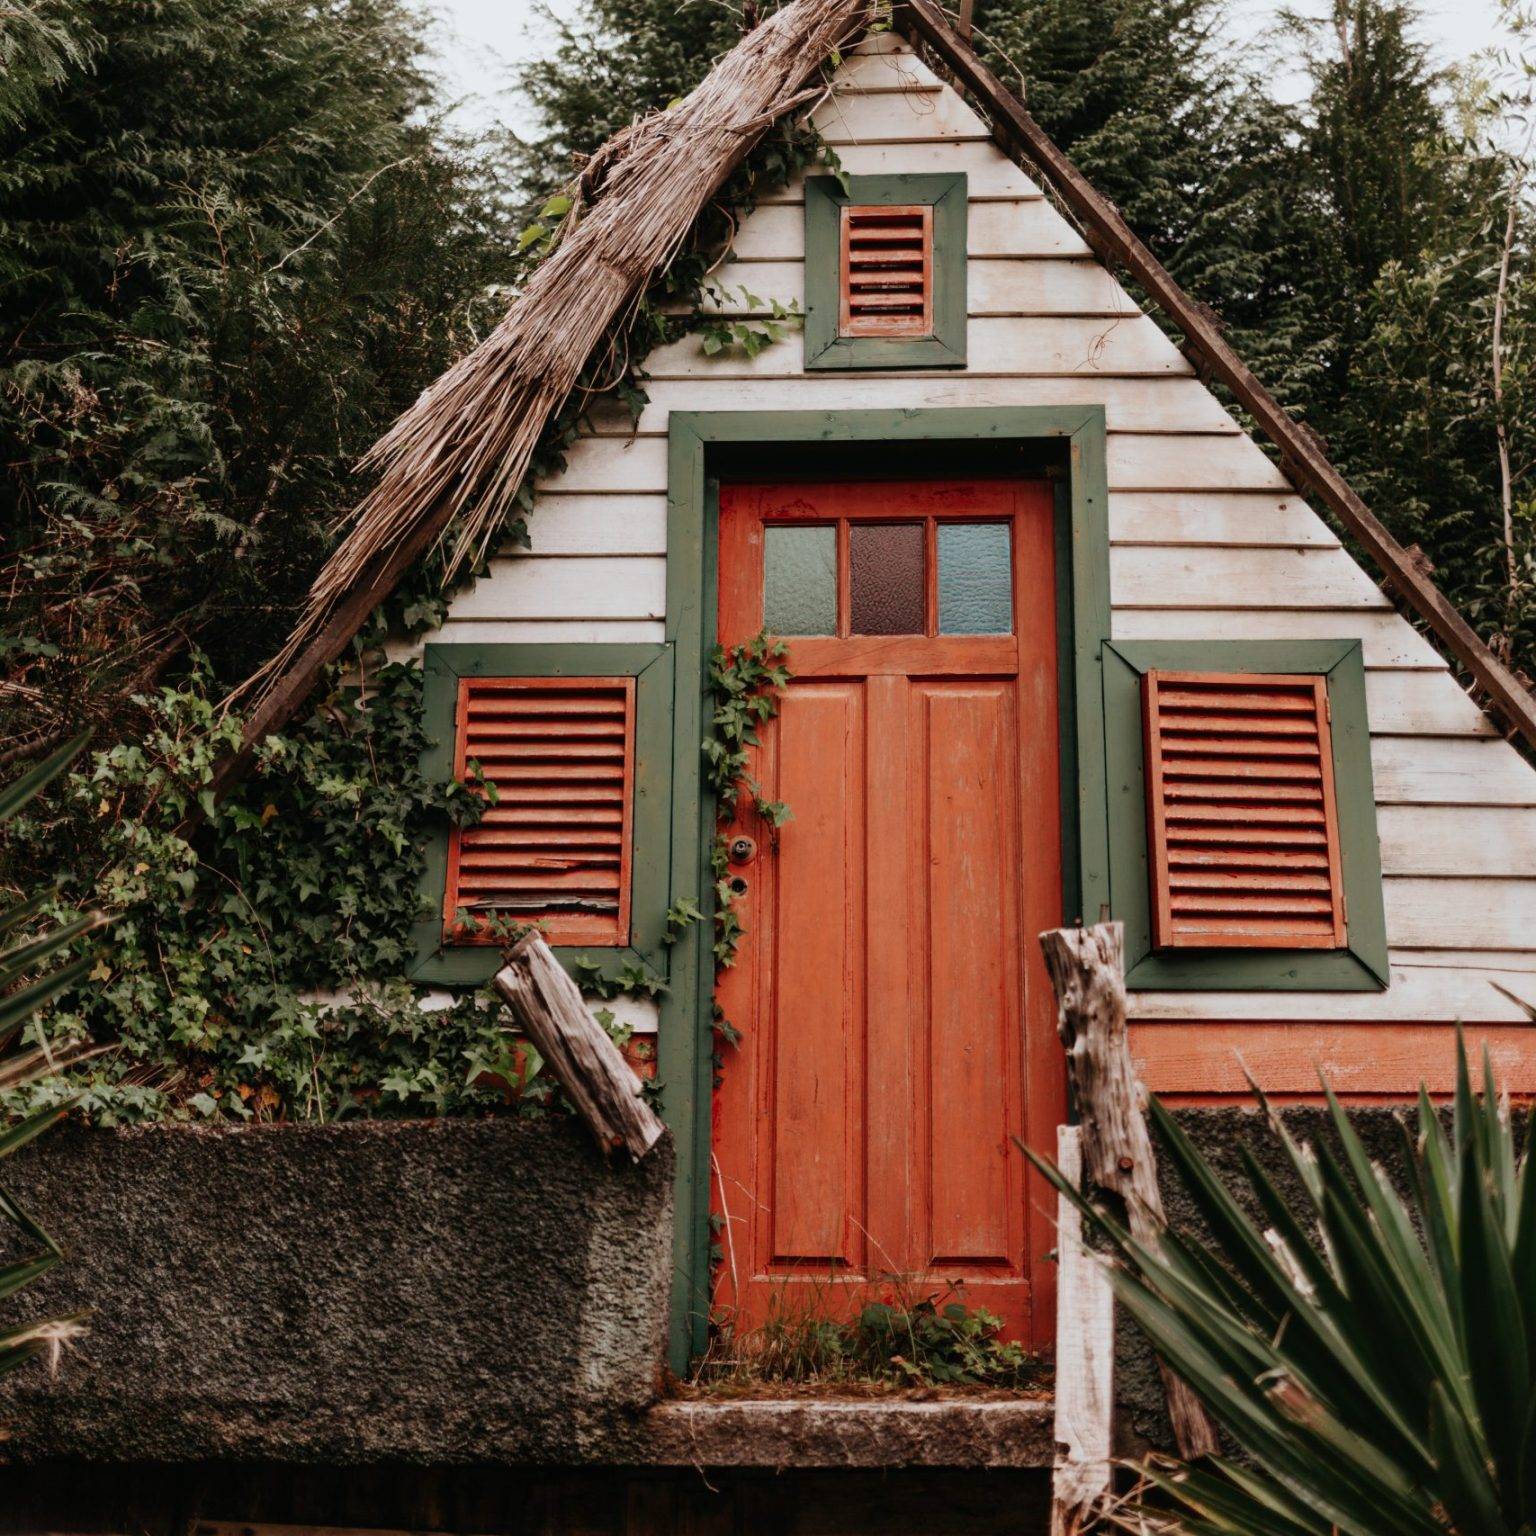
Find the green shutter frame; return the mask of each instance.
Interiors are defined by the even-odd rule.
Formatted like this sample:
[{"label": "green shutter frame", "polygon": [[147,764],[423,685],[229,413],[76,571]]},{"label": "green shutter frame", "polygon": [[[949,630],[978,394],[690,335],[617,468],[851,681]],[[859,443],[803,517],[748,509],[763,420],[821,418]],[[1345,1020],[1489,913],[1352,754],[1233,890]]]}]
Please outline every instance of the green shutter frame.
[{"label": "green shutter frame", "polygon": [[[630,946],[557,947],[556,953],[565,963],[582,956],[615,973],[627,963],[641,963],[664,979],[669,955],[663,941],[666,913],[671,903],[671,847],[673,743],[673,647],[659,644],[430,644],[425,647],[423,689],[424,725],[431,744],[422,757],[422,772],[440,784],[451,779],[454,757],[455,709],[460,678],[632,676],[636,678],[635,753]],[[432,985],[469,986],[485,983],[501,964],[497,946],[444,944],[442,911],[446,886],[449,827],[445,822],[432,832],[419,891],[418,916],[412,931],[414,960],[408,973],[413,980]]]},{"label": "green shutter frame", "polygon": [[[961,368],[966,366],[968,184],[963,173],[808,178],[805,188],[805,367],[809,370],[890,370]],[[929,204],[933,209],[933,335],[929,337],[843,337],[838,334],[840,275],[840,210],[847,205],[893,206]]]},{"label": "green shutter frame", "polygon": [[[1381,991],[1390,978],[1361,642],[1355,640],[1193,641],[1113,642],[1104,645],[1104,728],[1112,915],[1125,924],[1127,987],[1140,990],[1248,990]],[[1344,887],[1348,910],[1347,949],[1335,951],[1270,949],[1152,952],[1141,679],[1151,669],[1321,675],[1327,678]]]}]

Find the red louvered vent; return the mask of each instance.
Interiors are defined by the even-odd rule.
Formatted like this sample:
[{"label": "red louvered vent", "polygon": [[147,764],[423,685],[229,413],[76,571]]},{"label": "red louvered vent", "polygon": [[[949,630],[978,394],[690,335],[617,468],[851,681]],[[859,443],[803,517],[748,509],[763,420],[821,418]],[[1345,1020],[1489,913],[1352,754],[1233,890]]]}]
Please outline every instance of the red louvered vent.
[{"label": "red louvered vent", "polygon": [[1347,942],[1326,679],[1314,676],[1149,671],[1143,685],[1154,947],[1342,948]]},{"label": "red louvered vent", "polygon": [[497,936],[458,922],[457,914],[542,923],[550,943],[620,945],[628,943],[635,691],[633,678],[460,680],[454,771],[461,780],[472,762],[497,795],[477,825],[455,829],[451,839],[444,915],[446,932],[454,942],[498,942]]},{"label": "red louvered vent", "polygon": [[839,334],[843,336],[916,337],[933,334],[933,208],[929,205],[881,206],[844,206],[841,211],[841,277]]}]

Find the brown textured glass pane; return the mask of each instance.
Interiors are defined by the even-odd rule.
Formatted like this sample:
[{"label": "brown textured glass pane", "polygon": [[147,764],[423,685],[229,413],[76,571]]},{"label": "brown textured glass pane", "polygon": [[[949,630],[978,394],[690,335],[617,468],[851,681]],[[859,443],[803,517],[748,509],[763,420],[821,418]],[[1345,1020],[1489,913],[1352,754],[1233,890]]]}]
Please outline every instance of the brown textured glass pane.
[{"label": "brown textured glass pane", "polygon": [[922,634],[925,630],[924,526],[920,523],[895,524],[854,524],[850,530],[850,582],[851,632],[855,634]]}]

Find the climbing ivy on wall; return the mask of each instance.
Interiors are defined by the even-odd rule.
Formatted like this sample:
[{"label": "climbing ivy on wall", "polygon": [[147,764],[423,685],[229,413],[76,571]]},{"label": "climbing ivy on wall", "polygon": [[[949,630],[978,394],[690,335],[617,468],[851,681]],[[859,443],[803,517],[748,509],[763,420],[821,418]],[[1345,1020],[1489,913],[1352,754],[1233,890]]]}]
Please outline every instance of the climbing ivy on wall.
[{"label": "climbing ivy on wall", "polygon": [[[137,699],[149,726],[139,738],[98,752],[69,777],[62,794],[9,829],[1,853],[7,870],[55,870],[60,913],[94,899],[118,917],[109,946],[97,953],[91,992],[66,999],[33,1030],[53,1043],[94,1036],[121,1047],[64,1081],[30,1090],[27,1099],[77,1093],[84,1113],[104,1123],[170,1118],[264,1120],[548,1110],[551,1093],[526,1053],[513,1051],[498,1003],[487,993],[430,996],[403,978],[426,842],[435,819],[474,815],[471,787],[429,784],[416,767],[424,748],[419,665],[383,661],[383,641],[418,635],[442,621],[450,598],[437,560],[425,559],[371,622],[307,716],[264,745],[254,773],[221,805],[208,792],[214,764],[241,736],[240,716],[217,707],[221,687],[197,652],[179,680]],[[642,359],[695,325],[705,285],[730,235],[763,194],[777,189],[821,154],[819,137],[803,123],[775,126],[728,184],[686,248],[657,279],[591,364],[578,391],[551,423],[506,523],[506,539],[529,544],[533,480],[558,473],[594,398],[618,398],[637,416],[645,403]],[[721,709],[722,773],[740,752],[776,664],[763,648],[723,670],[743,691]],[[522,245],[519,284],[556,243],[548,221],[564,216],[557,199],[544,204],[543,227]],[[592,972],[578,978],[598,992],[655,990],[655,978],[639,973],[605,987]],[[735,949],[728,894],[717,920],[717,955]],[[757,346],[731,333],[720,345]]]}]

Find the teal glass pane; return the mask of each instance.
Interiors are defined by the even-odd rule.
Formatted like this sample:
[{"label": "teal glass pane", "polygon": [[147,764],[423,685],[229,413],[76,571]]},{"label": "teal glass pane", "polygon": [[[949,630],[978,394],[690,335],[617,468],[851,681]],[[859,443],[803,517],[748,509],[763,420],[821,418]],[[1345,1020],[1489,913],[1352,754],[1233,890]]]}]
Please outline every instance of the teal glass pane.
[{"label": "teal glass pane", "polygon": [[938,528],[938,597],[940,634],[1008,634],[1013,629],[1011,550],[1010,528],[1005,524],[941,523]]},{"label": "teal glass pane", "polygon": [[764,621],[767,631],[780,635],[832,636],[837,629],[837,563],[835,526],[825,525],[806,527],[771,526],[765,529],[764,576]]}]

